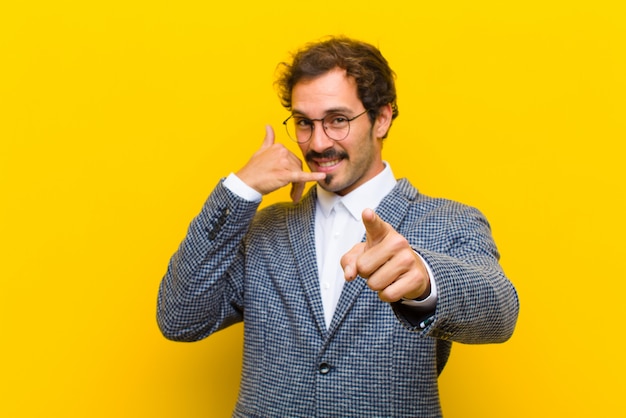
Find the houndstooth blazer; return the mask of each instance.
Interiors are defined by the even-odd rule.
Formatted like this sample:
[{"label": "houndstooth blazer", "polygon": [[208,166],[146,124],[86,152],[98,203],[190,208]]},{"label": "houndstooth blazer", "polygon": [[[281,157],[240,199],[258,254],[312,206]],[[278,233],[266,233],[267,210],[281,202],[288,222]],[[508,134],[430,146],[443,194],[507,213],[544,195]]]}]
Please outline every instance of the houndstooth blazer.
[{"label": "houndstooth blazer", "polygon": [[315,187],[297,204],[285,203],[273,205],[257,212],[258,205],[237,197],[220,182],[190,226],[187,235],[172,258],[159,290],[157,319],[162,333],[169,339],[180,341],[197,341],[236,322],[244,321],[244,352],[240,391],[234,417],[441,417],[437,379],[448,358],[452,341],[467,343],[493,343],[506,341],[513,333],[519,308],[516,291],[498,264],[499,256],[486,219],[477,210],[449,200],[429,198],[421,194],[403,178],[375,211],[402,234],[429,264],[434,274],[438,290],[438,301],[434,315],[397,303],[385,303],[359,279],[346,283],[329,329],[325,327],[314,244]]}]

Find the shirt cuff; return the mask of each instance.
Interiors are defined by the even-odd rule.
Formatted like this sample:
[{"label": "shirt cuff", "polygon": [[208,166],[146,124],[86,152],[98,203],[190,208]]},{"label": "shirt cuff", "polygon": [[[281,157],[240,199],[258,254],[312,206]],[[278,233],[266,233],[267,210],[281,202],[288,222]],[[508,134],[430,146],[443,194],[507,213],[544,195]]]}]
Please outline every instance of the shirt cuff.
[{"label": "shirt cuff", "polygon": [[238,196],[248,201],[253,202],[260,202],[262,199],[262,194],[257,191],[249,186],[233,173],[229,173],[231,174],[224,180],[223,185],[232,192]]},{"label": "shirt cuff", "polygon": [[416,253],[423,263],[427,271],[429,279],[430,285],[430,294],[426,298],[417,300],[418,299],[408,299],[404,298],[400,301],[404,306],[409,306],[425,308],[434,308],[436,305],[438,299],[437,294],[437,289],[436,282],[434,279],[434,275],[431,268],[422,256],[416,251]]}]

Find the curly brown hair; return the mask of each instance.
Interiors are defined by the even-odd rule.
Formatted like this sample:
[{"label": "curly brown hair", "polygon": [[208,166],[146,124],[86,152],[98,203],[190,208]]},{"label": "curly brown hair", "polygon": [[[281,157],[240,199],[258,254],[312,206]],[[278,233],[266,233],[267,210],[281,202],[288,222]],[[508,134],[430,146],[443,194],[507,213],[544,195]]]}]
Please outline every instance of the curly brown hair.
[{"label": "curly brown hair", "polygon": [[368,112],[369,119],[373,124],[381,107],[391,103],[392,110],[392,120],[398,116],[398,111],[395,86],[395,74],[389,66],[386,60],[378,49],[370,44],[342,36],[336,36],[321,41],[308,44],[293,54],[291,63],[282,62],[278,66],[278,76],[275,83],[282,104],[287,110],[292,111],[292,89],[300,80],[316,78],[337,67],[346,70],[347,75],[355,79],[357,86],[357,93],[359,98]]}]

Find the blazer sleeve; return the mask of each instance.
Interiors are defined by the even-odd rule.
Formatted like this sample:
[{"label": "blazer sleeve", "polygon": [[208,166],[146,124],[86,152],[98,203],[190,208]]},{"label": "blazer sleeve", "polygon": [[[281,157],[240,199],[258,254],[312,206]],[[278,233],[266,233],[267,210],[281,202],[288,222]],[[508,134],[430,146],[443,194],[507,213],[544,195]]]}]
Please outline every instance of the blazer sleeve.
[{"label": "blazer sleeve", "polygon": [[247,201],[235,195],[224,186],[222,179],[208,198],[199,214],[191,222],[186,236],[170,260],[167,271],[159,287],[157,306],[157,322],[161,331],[166,338],[178,341],[194,341],[202,339],[216,331],[241,320],[243,313],[243,262],[242,241],[260,203]]},{"label": "blazer sleeve", "polygon": [[420,231],[427,231],[427,239],[417,239],[416,249],[432,269],[438,292],[437,304],[434,313],[403,305],[399,302],[392,305],[399,320],[409,329],[422,332],[426,336],[465,343],[495,343],[507,341],[513,333],[519,312],[519,302],[516,290],[499,265],[499,254],[493,239],[488,221],[479,210],[453,202],[448,202],[412,226]]}]

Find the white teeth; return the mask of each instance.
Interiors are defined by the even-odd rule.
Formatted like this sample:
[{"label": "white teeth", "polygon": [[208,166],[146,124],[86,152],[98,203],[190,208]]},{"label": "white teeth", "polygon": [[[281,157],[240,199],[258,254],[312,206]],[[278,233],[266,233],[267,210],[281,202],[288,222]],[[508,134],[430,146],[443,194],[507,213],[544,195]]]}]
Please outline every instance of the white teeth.
[{"label": "white teeth", "polygon": [[328,167],[333,166],[337,164],[338,164],[339,160],[332,160],[334,161],[322,162],[318,164],[321,167]]}]

